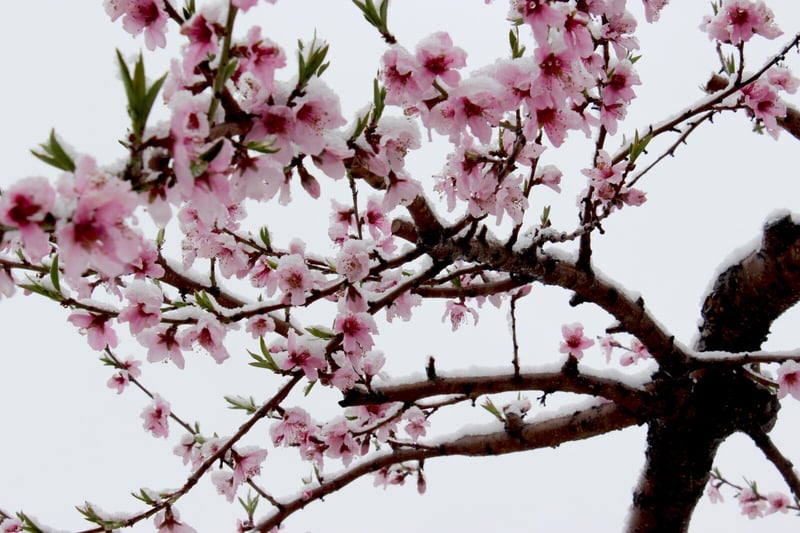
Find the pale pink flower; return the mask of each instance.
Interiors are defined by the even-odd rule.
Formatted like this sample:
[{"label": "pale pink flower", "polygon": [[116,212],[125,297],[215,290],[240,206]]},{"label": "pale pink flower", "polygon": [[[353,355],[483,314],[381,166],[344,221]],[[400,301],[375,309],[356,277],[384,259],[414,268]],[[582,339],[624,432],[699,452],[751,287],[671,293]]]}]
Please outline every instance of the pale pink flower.
[{"label": "pale pink flower", "polygon": [[252,477],[260,474],[261,470],[261,463],[265,460],[268,450],[254,446],[247,446],[233,451],[232,455],[234,462],[233,478],[235,483],[239,484],[248,480]]},{"label": "pale pink flower", "polygon": [[431,426],[424,412],[418,406],[414,406],[405,411],[402,418],[408,422],[404,427],[405,431],[415,443],[421,436],[426,436],[426,427]]},{"label": "pale pink flower", "polygon": [[326,424],[322,433],[324,440],[328,447],[325,451],[325,455],[334,459],[340,458],[345,466],[349,466],[355,456],[359,455],[359,449],[360,447],[353,437],[344,418],[339,419]]},{"label": "pale pink flower", "polygon": [[305,442],[310,433],[311,419],[308,413],[303,409],[299,407],[286,409],[282,414],[282,419],[270,428],[270,435],[275,446],[298,446]]},{"label": "pale pink flower", "polygon": [[645,11],[645,15],[646,21],[650,23],[654,22],[658,20],[660,15],[660,11],[668,4],[669,0],[643,0]]},{"label": "pale pink flower", "polygon": [[160,309],[163,299],[162,291],[159,287],[151,283],[136,280],[131,283],[125,291],[125,295],[128,300],[129,305],[120,312],[117,318],[119,322],[128,322],[129,324],[131,333],[135,335],[147,328],[157,325],[159,323],[161,315]]},{"label": "pale pink flower", "polygon": [[371,334],[378,334],[377,326],[373,317],[367,313],[340,312],[334,322],[334,332],[343,335],[343,348],[348,355],[353,354],[359,356],[372,348],[374,344]]},{"label": "pale pink flower", "polygon": [[184,368],[185,362],[177,335],[177,326],[173,325],[161,325],[144,330],[136,336],[137,340],[145,347],[149,349],[147,359],[151,362],[156,362],[164,360],[168,358],[180,369]]},{"label": "pale pink flower", "polygon": [[226,327],[215,318],[209,315],[204,315],[193,325],[183,331],[180,340],[180,344],[183,349],[190,349],[196,343],[206,350],[219,365],[230,356],[224,344],[224,339],[227,332]]},{"label": "pale pink flower", "polygon": [[318,79],[314,78],[305,89],[304,96],[296,100],[296,106],[292,108],[294,112],[295,122],[295,132],[292,139],[294,143],[301,152],[311,155],[317,155],[324,149],[326,144],[325,133],[330,130],[346,125],[347,121],[342,115],[338,96]]},{"label": "pale pink flower", "polygon": [[790,94],[794,94],[800,86],[800,79],[794,77],[789,69],[784,67],[772,67],[767,72],[767,79],[769,84]]},{"label": "pale pink flower", "polygon": [[764,516],[767,506],[767,502],[756,494],[751,488],[747,487],[738,495],[737,499],[738,499],[742,514],[748,516],[748,518],[752,519]]},{"label": "pale pink flower", "polygon": [[477,324],[479,317],[478,312],[474,309],[467,307],[464,302],[456,301],[448,301],[446,304],[446,309],[441,321],[443,321],[449,316],[452,328],[452,331],[456,331],[461,325],[467,322],[467,314],[471,315],[475,324]]},{"label": "pale pink flower", "polygon": [[607,335],[600,339],[599,344],[605,356],[607,364],[610,360],[613,349],[621,347],[621,345],[616,341],[614,337],[610,335]]},{"label": "pale pink flower", "polygon": [[537,170],[536,176],[534,182],[543,184],[558,193],[561,192],[560,184],[563,173],[558,168],[553,165],[547,165]]},{"label": "pale pink flower", "polygon": [[779,492],[773,492],[765,496],[770,506],[769,510],[766,512],[769,514],[777,512],[787,513],[793,502],[787,495]]},{"label": "pale pink flower", "polygon": [[145,35],[145,42],[148,49],[153,50],[157,47],[166,47],[166,30],[168,18],[164,5],[163,0],[105,0],[105,9],[114,22],[119,16],[124,15],[122,23],[125,30],[135,36],[144,31]]},{"label": "pale pink flower", "polygon": [[0,530],[3,533],[20,533],[24,531],[23,524],[20,519],[15,517],[13,518],[4,519],[0,525]]},{"label": "pale pink flower", "polygon": [[193,74],[197,65],[203,61],[210,55],[215,55],[219,52],[218,40],[223,28],[216,19],[218,14],[211,12],[213,10],[204,10],[204,12],[198,12],[181,26],[180,33],[188,37],[189,42],[183,49],[184,72],[187,77]]},{"label": "pale pink flower", "polygon": [[152,433],[154,437],[167,437],[169,432],[168,423],[168,419],[171,412],[169,403],[156,394],[153,398],[153,404],[144,409],[140,416],[144,420],[143,425],[144,429]]},{"label": "pale pink flower", "polygon": [[637,361],[652,358],[646,347],[637,339],[632,339],[629,351],[622,356],[619,363],[623,366],[628,366],[639,362]]},{"label": "pale pink flower", "polygon": [[552,6],[551,3],[543,0],[513,0],[509,19],[520,18],[532,28],[536,41],[541,44],[547,41],[549,27],[559,28],[562,27],[566,17],[565,11],[559,6]]},{"label": "pale pink flower", "polygon": [[192,434],[184,433],[181,437],[179,444],[173,449],[174,454],[182,458],[184,466],[190,462],[194,464],[197,459],[198,455],[195,438]]},{"label": "pale pink flower", "polygon": [[297,254],[290,254],[280,258],[278,262],[277,275],[278,279],[277,283],[289,304],[294,305],[301,305],[305,303],[305,293],[314,287],[314,281],[312,276],[301,255]]},{"label": "pale pink flower", "polygon": [[788,394],[800,401],[800,364],[796,361],[787,361],[781,365],[777,372],[777,379],[779,386],[777,397],[782,399]]},{"label": "pale pink flower", "polygon": [[116,390],[118,394],[122,393],[129,383],[131,378],[135,378],[141,376],[141,369],[140,371],[141,362],[131,359],[122,362],[123,368],[111,377],[107,383],[108,387]]},{"label": "pale pink flower", "polygon": [[463,49],[454,46],[449,34],[445,32],[437,32],[419,42],[416,51],[416,57],[419,67],[416,73],[419,80],[427,89],[437,77],[449,86],[456,87],[461,77],[456,69],[466,67],[466,53]]},{"label": "pale pink flower", "polygon": [[337,273],[344,275],[350,283],[356,283],[366,278],[369,273],[370,267],[369,251],[364,241],[356,239],[350,239],[345,242],[336,258],[335,265]]},{"label": "pale pink flower", "polygon": [[227,470],[215,470],[211,476],[211,480],[219,494],[224,495],[229,502],[233,501],[236,495],[236,491],[239,485],[236,481],[233,473]]},{"label": "pale pink flower", "polygon": [[386,104],[391,105],[412,105],[418,102],[424,91],[416,74],[419,70],[419,65],[415,57],[410,54],[406,49],[398,45],[393,45],[382,55],[382,64],[381,75],[383,83],[387,89]]},{"label": "pale pink flower", "polygon": [[561,344],[559,351],[562,353],[566,353],[578,359],[583,357],[583,350],[593,345],[594,341],[584,336],[583,331],[583,326],[579,323],[574,323],[573,325],[562,325],[562,333],[564,340]]},{"label": "pale pink flower", "polygon": [[723,503],[724,499],[719,489],[720,485],[711,481],[709,481],[706,491],[708,498],[711,503]]},{"label": "pale pink flower", "polygon": [[506,177],[500,185],[495,195],[495,203],[494,212],[497,218],[497,224],[501,223],[505,212],[507,213],[515,225],[522,223],[523,217],[528,207],[528,201],[522,190],[522,177],[517,175]]},{"label": "pale pink flower", "polygon": [[265,289],[267,296],[272,296],[278,287],[278,275],[267,260],[263,257],[259,257],[250,271],[250,281],[254,287],[263,288]]},{"label": "pale pink flower", "polygon": [[248,11],[251,8],[258,4],[258,0],[231,0],[232,4],[236,7],[244,12]]},{"label": "pale pink flower", "polygon": [[254,26],[249,30],[245,44],[235,47],[239,60],[237,67],[238,76],[245,72],[249,72],[256,77],[264,88],[268,91],[274,90],[274,70],[284,67],[286,63],[286,57],[284,51],[275,42],[261,36],[261,26]]},{"label": "pale pink flower", "polygon": [[313,340],[308,340],[304,337],[297,335],[294,330],[290,330],[287,336],[286,358],[279,361],[278,366],[284,370],[293,370],[300,367],[308,380],[315,381],[318,377],[318,371],[326,369],[327,365],[324,355],[324,348],[319,341]]},{"label": "pale pink flower", "polygon": [[67,320],[74,325],[79,328],[80,333],[87,335],[87,339],[90,346],[94,349],[100,351],[104,350],[106,346],[113,348],[117,346],[118,342],[117,336],[110,324],[110,317],[106,315],[91,314],[91,313],[80,311],[70,315]]},{"label": "pale pink flower", "polygon": [[741,89],[741,92],[745,95],[744,102],[750,110],[755,118],[761,120],[766,130],[773,138],[777,138],[780,130],[776,119],[785,117],[786,113],[786,105],[782,102],[773,86],[761,80],[757,81]]},{"label": "pale pink flower", "polygon": [[197,533],[195,529],[185,524],[179,520],[179,514],[176,508],[168,507],[167,508],[157,513],[154,517],[154,523],[158,533]]},{"label": "pale pink flower", "polygon": [[245,331],[249,333],[256,339],[263,336],[268,333],[274,331],[275,327],[274,321],[269,315],[256,315],[248,319],[246,324]]},{"label": "pale pink flower", "polygon": [[31,177],[20,180],[6,190],[0,198],[0,223],[17,228],[20,232],[26,252],[33,261],[39,261],[50,252],[49,238],[39,225],[49,213],[55,203],[55,191],[46,178],[36,177]]},{"label": "pale pink flower", "polygon": [[705,16],[700,28],[707,31],[710,38],[736,45],[749,40],[752,36],[757,34],[769,39],[773,39],[783,34],[774,23],[774,13],[760,0],[756,1],[748,0],[725,0],[714,17]]},{"label": "pale pink flower", "polygon": [[4,296],[10,298],[14,294],[16,290],[16,286],[12,275],[10,271],[5,269],[0,269],[0,299]]}]

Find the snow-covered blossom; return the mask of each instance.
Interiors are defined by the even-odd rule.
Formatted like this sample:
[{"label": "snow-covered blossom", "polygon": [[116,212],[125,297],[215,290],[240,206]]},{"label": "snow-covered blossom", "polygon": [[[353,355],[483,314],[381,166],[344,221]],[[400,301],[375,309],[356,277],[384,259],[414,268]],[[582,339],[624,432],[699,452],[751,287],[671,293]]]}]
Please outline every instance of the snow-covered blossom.
[{"label": "snow-covered blossom", "polygon": [[156,362],[169,359],[180,369],[184,369],[185,361],[181,349],[180,341],[177,337],[177,327],[173,325],[159,325],[152,328],[147,329],[137,335],[137,339],[144,347],[148,348],[148,354],[147,359],[151,362]]},{"label": "snow-covered blossom", "polygon": [[260,474],[261,466],[267,455],[267,450],[254,446],[247,446],[235,450],[232,454],[234,461],[234,466],[233,475],[235,483],[240,484],[248,480],[252,477]]},{"label": "snow-covered blossom", "polygon": [[223,325],[211,315],[204,315],[193,325],[184,330],[180,338],[180,344],[183,349],[190,349],[196,343],[206,350],[214,359],[219,365],[230,356],[223,342],[227,331],[225,326]]},{"label": "snow-covered blossom", "polygon": [[649,359],[651,356],[646,347],[637,339],[632,339],[630,348],[620,359],[620,364],[623,366],[627,366],[635,364],[640,360]]},{"label": "snow-covered blossom", "polygon": [[345,241],[336,259],[335,265],[337,272],[345,276],[350,283],[355,283],[362,280],[368,275],[370,267],[369,256],[369,251],[366,244],[363,240],[355,239],[350,239]]},{"label": "snow-covered blossom", "polygon": [[287,336],[286,358],[278,357],[278,366],[284,370],[293,370],[297,368],[302,369],[307,379],[312,381],[317,379],[319,370],[323,370],[327,368],[327,364],[324,357],[324,348],[319,341],[313,340],[307,340],[307,338],[296,334],[294,330],[290,330]]},{"label": "snow-covered blossom", "polygon": [[195,529],[185,524],[179,520],[179,512],[173,507],[167,507],[167,508],[157,513],[154,517],[154,523],[158,533],[197,533]]},{"label": "snow-covered blossom", "polygon": [[314,285],[313,278],[302,257],[298,254],[290,254],[280,258],[278,262],[277,274],[278,280],[277,285],[284,293],[289,304],[294,305],[302,305],[305,301],[305,293],[311,289]]},{"label": "snow-covered blossom", "polygon": [[366,313],[340,312],[337,317],[334,323],[334,332],[343,335],[343,347],[346,353],[359,356],[371,349],[375,345],[371,335],[379,333],[374,319],[370,314]]},{"label": "snow-covered blossom", "polygon": [[153,50],[157,47],[162,48],[166,46],[166,31],[168,19],[163,0],[105,0],[104,5],[107,13],[113,22],[123,15],[123,28],[134,36],[144,31],[145,35],[145,43],[148,49]]},{"label": "snow-covered blossom", "polygon": [[407,423],[404,427],[405,432],[410,436],[412,440],[416,442],[420,436],[426,436],[426,429],[430,424],[424,412],[419,407],[413,406],[404,412],[403,419],[407,421]]},{"label": "snow-covered blossom", "polygon": [[593,345],[594,341],[583,335],[583,326],[579,323],[574,324],[562,326],[562,333],[564,340],[561,344],[559,351],[562,353],[566,353],[578,359],[583,357],[583,350]]},{"label": "snow-covered blossom", "polygon": [[766,498],[770,506],[767,512],[769,514],[777,512],[788,513],[789,507],[793,502],[786,494],[778,492],[772,492],[767,495]]},{"label": "snow-covered blossom", "polygon": [[141,369],[140,371],[141,362],[133,359],[129,359],[121,363],[123,368],[111,377],[107,383],[108,387],[116,390],[118,394],[122,393],[129,383],[131,378],[135,378],[141,376]]},{"label": "snow-covered blossom", "polygon": [[159,323],[161,314],[160,309],[163,298],[162,291],[158,286],[142,281],[134,280],[125,291],[125,295],[129,301],[129,305],[120,312],[117,318],[119,322],[129,322],[130,330],[134,335],[149,327],[155,326]]},{"label": "snow-covered blossom", "polygon": [[144,409],[140,416],[143,420],[143,426],[145,430],[150,432],[155,437],[167,437],[169,432],[168,419],[171,412],[169,403],[156,394],[153,399],[153,404]]}]

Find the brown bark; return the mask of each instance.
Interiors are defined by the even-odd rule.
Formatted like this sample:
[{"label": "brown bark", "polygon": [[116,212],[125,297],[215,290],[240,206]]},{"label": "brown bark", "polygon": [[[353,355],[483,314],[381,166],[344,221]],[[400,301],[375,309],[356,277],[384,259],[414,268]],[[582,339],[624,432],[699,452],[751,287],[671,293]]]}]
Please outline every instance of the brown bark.
[{"label": "brown bark", "polygon": [[[693,510],[702,495],[719,445],[735,432],[758,434],[768,432],[774,424],[780,406],[774,394],[764,386],[747,378],[741,368],[704,367],[700,358],[697,369],[677,377],[663,372],[656,379],[656,395],[661,403],[661,415],[649,422],[646,464],[636,490],[628,528],[628,532],[687,532]],[[720,274],[703,306],[698,351],[718,350],[737,353],[758,350],[766,338],[773,321],[800,299],[800,227],[788,216],[765,225],[761,247]]]}]

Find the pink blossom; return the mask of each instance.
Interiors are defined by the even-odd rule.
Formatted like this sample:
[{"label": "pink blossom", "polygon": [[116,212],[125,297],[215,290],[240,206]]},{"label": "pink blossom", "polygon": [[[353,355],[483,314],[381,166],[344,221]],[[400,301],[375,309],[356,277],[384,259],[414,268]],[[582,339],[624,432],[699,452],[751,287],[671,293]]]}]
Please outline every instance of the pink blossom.
[{"label": "pink blossom", "polygon": [[800,401],[800,364],[796,361],[787,361],[782,364],[777,372],[777,377],[779,388],[777,396],[782,399],[788,394]]},{"label": "pink blossom", "polygon": [[426,435],[426,427],[431,426],[424,412],[418,407],[414,406],[406,410],[402,418],[408,422],[404,427],[405,432],[409,435],[415,443],[419,437]]},{"label": "pink blossom", "polygon": [[26,252],[31,259],[36,262],[49,253],[50,247],[48,235],[41,229],[40,224],[50,212],[55,201],[55,191],[46,178],[30,177],[19,181],[6,190],[0,198],[0,223],[17,228],[20,232]]},{"label": "pink blossom", "polygon": [[616,341],[614,337],[610,335],[607,335],[601,338],[599,344],[605,356],[607,364],[610,360],[610,356],[614,348],[618,348],[622,346]]},{"label": "pink blossom", "polygon": [[620,362],[621,366],[628,366],[639,362],[637,361],[652,358],[646,347],[637,339],[632,339],[629,351],[621,357]]},{"label": "pink blossom", "polygon": [[535,181],[535,183],[540,183],[550,188],[559,194],[561,191],[560,184],[563,173],[558,168],[553,165],[547,165],[537,170]]},{"label": "pink blossom", "polygon": [[153,50],[157,47],[166,47],[166,27],[168,19],[164,5],[163,0],[105,0],[105,10],[114,22],[119,16],[124,15],[123,22],[123,28],[134,36],[145,31],[145,42],[148,49]]},{"label": "pink blossom", "polygon": [[343,348],[348,355],[354,354],[359,356],[373,347],[374,343],[372,338],[372,334],[377,334],[378,330],[373,317],[367,313],[340,312],[337,317],[334,323],[334,332],[343,335]]},{"label": "pink blossom", "polygon": [[284,67],[286,63],[286,57],[284,51],[274,42],[261,36],[261,28],[257,25],[249,30],[245,44],[235,47],[239,60],[237,71],[240,76],[243,72],[251,72],[267,91],[272,91],[274,87],[274,70]]},{"label": "pink blossom", "polygon": [[347,425],[347,421],[343,418],[339,418],[338,420],[327,423],[323,429],[323,438],[328,447],[325,451],[325,455],[335,459],[340,458],[345,466],[349,465],[355,456],[359,455],[359,446],[353,437]]},{"label": "pink blossom", "polygon": [[794,94],[800,86],[800,80],[792,75],[791,71],[787,68],[783,67],[772,67],[767,72],[767,79],[769,84],[790,94]]},{"label": "pink blossom", "polygon": [[419,78],[415,75],[419,70],[418,60],[405,49],[398,45],[394,45],[385,52],[382,58],[382,64],[381,75],[383,83],[387,89],[386,104],[391,105],[409,105],[416,104],[425,90],[420,85]]},{"label": "pink blossom", "polygon": [[4,296],[8,298],[12,296],[15,293],[16,287],[13,277],[10,271],[5,269],[0,269],[0,299]]},{"label": "pink blossom", "polygon": [[645,15],[646,21],[650,23],[654,22],[658,20],[660,15],[660,11],[668,4],[669,0],[643,0],[645,11]]},{"label": "pink blossom", "polygon": [[780,99],[773,86],[761,80],[756,81],[740,90],[745,95],[744,102],[750,110],[755,118],[762,121],[766,130],[773,138],[777,138],[780,130],[776,119],[785,117],[786,113],[786,106]]},{"label": "pink blossom", "polygon": [[174,454],[182,458],[184,466],[190,462],[195,463],[198,457],[198,452],[195,438],[192,434],[184,433],[181,437],[179,444],[174,449]]},{"label": "pink blossom", "polygon": [[416,123],[405,118],[395,117],[383,117],[375,133],[380,136],[379,147],[380,163],[388,164],[388,168],[375,171],[379,175],[384,176],[391,170],[398,172],[403,170],[405,157],[409,150],[420,148],[420,134]]},{"label": "pink blossom", "polygon": [[370,267],[369,252],[364,240],[350,239],[345,242],[337,256],[335,264],[337,273],[344,275],[350,283],[356,283],[366,278],[369,273]]},{"label": "pink blossom", "polygon": [[122,363],[123,367],[115,374],[111,377],[107,383],[108,387],[116,390],[118,394],[122,393],[129,383],[130,379],[138,377],[142,374],[140,368],[142,362],[131,359],[128,359]]},{"label": "pink blossom", "polygon": [[278,275],[267,260],[263,257],[259,257],[250,271],[250,281],[254,287],[265,288],[267,296],[272,296],[278,287]]},{"label": "pink blossom", "polygon": [[169,507],[157,513],[154,517],[154,523],[157,529],[157,533],[197,533],[195,529],[183,523],[179,519],[179,514],[176,508],[170,507]]},{"label": "pink blossom", "polygon": [[605,16],[607,21],[603,26],[602,37],[611,43],[617,58],[623,59],[639,47],[637,39],[631,35],[635,30],[637,25],[636,20],[626,9],[626,0],[606,0]]},{"label": "pink blossom", "polygon": [[497,218],[497,224],[501,223],[505,212],[507,213],[515,225],[521,224],[525,213],[528,207],[528,201],[522,190],[522,177],[518,175],[506,177],[500,185],[495,194],[495,201],[494,212]]},{"label": "pink blossom", "polygon": [[752,519],[764,516],[767,504],[766,501],[756,494],[751,488],[747,487],[741,491],[737,498],[738,499],[742,514],[748,516],[748,518]]},{"label": "pink blossom", "polygon": [[566,16],[564,10],[560,9],[560,6],[552,6],[551,3],[543,0],[513,0],[511,11],[509,18],[513,19],[519,17],[532,28],[536,41],[541,44],[547,41],[549,27],[559,28],[562,27]]},{"label": "pink blossom", "polygon": [[251,8],[255,6],[258,2],[258,0],[231,0],[233,5],[244,12],[248,11]]},{"label": "pink blossom", "polygon": [[287,336],[287,357],[277,364],[282,370],[293,370],[300,367],[308,380],[315,381],[318,377],[318,371],[326,369],[327,365],[324,355],[324,346],[319,342],[314,340],[310,340],[298,335],[291,329]]},{"label": "pink blossom", "polygon": [[467,322],[467,314],[469,313],[472,317],[475,324],[477,324],[479,316],[476,310],[468,307],[461,301],[447,301],[445,312],[442,318],[443,322],[448,315],[451,321],[452,331],[456,331],[461,325]]},{"label": "pink blossom", "polygon": [[67,175],[59,185],[60,193],[75,202],[74,210],[57,223],[56,234],[65,274],[69,279],[77,279],[86,268],[94,268],[106,277],[113,278],[125,272],[126,266],[139,256],[143,239],[126,224],[126,218],[132,215],[139,202],[129,183],[108,175],[98,169],[93,159],[81,156],[76,162],[76,169],[73,180]]},{"label": "pink blossom", "polygon": [[314,287],[314,282],[312,276],[301,255],[297,254],[291,254],[281,257],[278,262],[277,273],[278,280],[277,283],[279,288],[283,291],[289,304],[294,305],[301,305],[305,303],[305,293]]},{"label": "pink blossom", "polygon": [[144,409],[140,416],[144,420],[143,425],[145,430],[151,432],[154,437],[167,437],[169,432],[168,423],[168,419],[171,412],[169,403],[156,394],[153,398],[153,404]]},{"label": "pink blossom", "polygon": [[265,460],[268,450],[254,446],[248,446],[233,451],[234,468],[233,473],[234,482],[238,484],[245,482],[252,477],[260,474],[261,468],[261,463]]},{"label": "pink blossom", "polygon": [[147,359],[151,362],[156,362],[164,360],[168,358],[180,369],[184,369],[185,361],[180,346],[180,342],[177,337],[177,326],[173,325],[161,325],[144,330],[137,336],[137,340],[145,347],[149,349]]},{"label": "pink blossom", "polygon": [[130,304],[120,312],[117,318],[118,322],[129,322],[130,330],[133,335],[137,334],[145,329],[156,325],[159,323],[161,315],[160,308],[163,300],[163,296],[161,290],[158,286],[142,281],[132,281],[124,293]]},{"label": "pink blossom", "polygon": [[719,483],[715,483],[711,481],[709,481],[706,492],[711,503],[723,503],[724,499],[719,489]]},{"label": "pink blossom", "polygon": [[253,338],[257,339],[274,330],[275,326],[274,320],[268,315],[258,315],[248,318],[245,331],[251,334]]},{"label": "pink blossom", "polygon": [[584,336],[583,331],[583,326],[579,323],[562,326],[562,333],[564,340],[561,344],[559,351],[562,353],[566,353],[577,359],[583,358],[583,350],[593,345],[594,341]]},{"label": "pink blossom", "polygon": [[216,55],[219,49],[218,39],[223,30],[218,20],[218,9],[211,8],[196,13],[182,25],[180,33],[188,37],[189,42],[184,48],[184,71],[187,77],[192,75],[197,65],[203,61],[210,55]]},{"label": "pink blossom", "polygon": [[772,492],[766,496],[767,502],[769,503],[770,507],[767,513],[769,514],[777,512],[787,513],[793,502],[787,495],[779,492]]},{"label": "pink blossom", "polygon": [[79,311],[70,315],[67,320],[78,328],[81,333],[87,335],[87,339],[90,346],[94,349],[100,351],[104,350],[106,346],[113,348],[117,346],[118,342],[117,336],[110,324],[110,317],[106,315],[102,315]]},{"label": "pink blossom", "polygon": [[206,350],[214,359],[219,365],[230,356],[223,342],[227,331],[224,325],[220,323],[217,319],[209,315],[204,315],[195,324],[184,330],[180,340],[180,344],[183,349],[190,349],[196,343]]},{"label": "pink blossom", "polygon": [[416,73],[423,86],[429,87],[437,77],[447,85],[454,87],[459,83],[460,76],[456,69],[466,66],[466,53],[463,49],[454,46],[449,34],[445,32],[436,32],[418,43],[416,53],[416,57],[419,67]]},{"label": "pink blossom", "polygon": [[20,533],[24,531],[23,524],[21,520],[15,517],[11,518],[5,519],[4,518],[0,524],[0,530],[3,533]]},{"label": "pink blossom", "polygon": [[348,122],[342,117],[338,96],[321,82],[314,78],[310,84],[306,87],[304,96],[296,100],[297,105],[293,108],[295,120],[295,132],[292,140],[300,151],[310,155],[319,154],[325,147],[325,132],[344,125]]},{"label": "pink blossom", "polygon": [[215,470],[211,476],[211,480],[220,495],[224,495],[229,502],[233,501],[236,495],[236,491],[240,485],[236,481],[233,473],[226,470]]},{"label": "pink blossom", "polygon": [[720,7],[717,13],[714,17],[705,16],[701,28],[708,32],[710,38],[736,45],[749,40],[752,36],[757,34],[769,39],[773,39],[783,34],[774,23],[774,13],[760,0],[756,1],[748,0],[726,0]]},{"label": "pink blossom", "polygon": [[282,419],[270,428],[270,435],[275,446],[298,446],[305,442],[308,437],[311,433],[310,427],[311,421],[309,414],[303,409],[299,407],[293,407],[285,410],[282,415]]}]

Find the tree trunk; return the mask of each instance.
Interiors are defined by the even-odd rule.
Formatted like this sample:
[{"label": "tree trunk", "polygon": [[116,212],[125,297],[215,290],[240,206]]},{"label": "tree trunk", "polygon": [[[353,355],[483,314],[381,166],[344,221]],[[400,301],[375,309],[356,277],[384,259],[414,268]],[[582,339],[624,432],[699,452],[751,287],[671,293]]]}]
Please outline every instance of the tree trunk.
[{"label": "tree trunk", "polygon": [[[675,533],[687,531],[693,511],[703,493],[719,445],[736,431],[770,430],[774,424],[780,404],[770,390],[747,377],[743,369],[704,366],[700,360],[679,375],[672,375],[662,372],[655,377],[656,416],[648,423],[646,463],[634,495],[627,531],[639,533],[664,532]],[[771,323],[800,299],[800,226],[787,216],[765,225],[762,247],[721,273],[703,306],[698,351],[722,351],[738,353],[758,350],[767,337]]]}]

